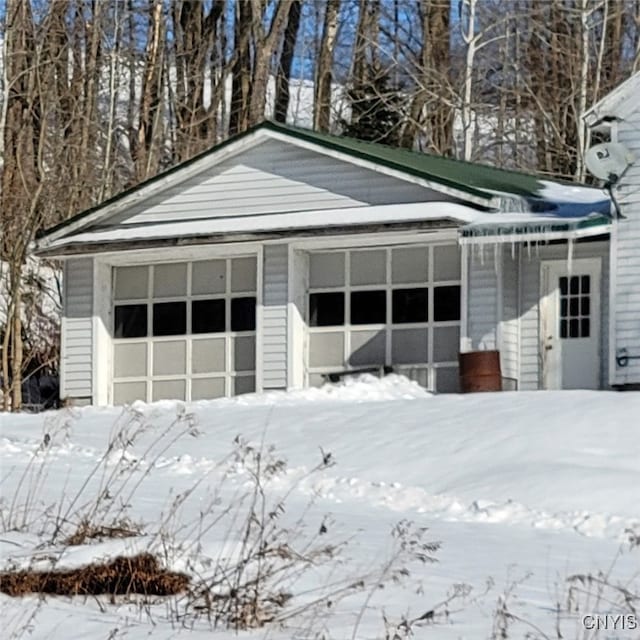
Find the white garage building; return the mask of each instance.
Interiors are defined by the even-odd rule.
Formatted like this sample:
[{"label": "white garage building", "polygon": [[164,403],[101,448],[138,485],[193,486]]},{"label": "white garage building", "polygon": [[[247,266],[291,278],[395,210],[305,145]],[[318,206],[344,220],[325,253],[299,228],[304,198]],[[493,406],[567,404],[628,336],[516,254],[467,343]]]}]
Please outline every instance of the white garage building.
[{"label": "white garage building", "polygon": [[192,400],[319,384],[329,375],[354,370],[389,367],[440,393],[458,390],[458,354],[462,350],[500,349],[505,387],[515,389],[602,387],[608,383],[608,329],[609,201],[600,190],[572,187],[521,174],[273,124],[265,123],[53,229],[40,240],[39,254],[65,261],[61,394],[80,403],[109,404],[169,398]]}]

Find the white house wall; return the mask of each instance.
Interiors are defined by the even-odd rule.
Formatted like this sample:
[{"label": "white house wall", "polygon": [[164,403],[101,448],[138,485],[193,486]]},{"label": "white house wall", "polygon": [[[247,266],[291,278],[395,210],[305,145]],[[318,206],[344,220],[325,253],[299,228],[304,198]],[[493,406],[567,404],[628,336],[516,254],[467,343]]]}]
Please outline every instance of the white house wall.
[{"label": "white house wall", "polygon": [[467,303],[468,307],[468,337],[470,342],[469,346],[471,350],[491,350],[496,348],[496,332],[498,320],[498,273],[494,256],[494,250],[492,246],[486,247],[470,247],[469,254]]},{"label": "white house wall", "polygon": [[61,398],[72,398],[79,402],[90,402],[92,397],[93,365],[93,258],[66,260],[64,270],[64,313],[62,329]]},{"label": "white house wall", "polygon": [[625,218],[617,221],[613,235],[615,250],[612,256],[615,286],[612,314],[615,342],[612,346],[613,364],[611,380],[612,385],[640,384],[640,359],[630,359],[626,367],[617,366],[614,359],[618,350],[625,349],[630,357],[640,357],[640,165],[640,112],[636,111],[628,119],[617,122],[617,139],[627,147],[636,159],[623,176],[616,190],[616,194]]},{"label": "white house wall", "polygon": [[[539,324],[540,318],[540,273],[541,261],[548,260],[566,259],[568,254],[567,244],[527,248],[523,246],[512,248],[507,244],[495,254],[493,246],[469,247],[469,281],[467,298],[468,318],[468,343],[464,348],[474,350],[500,349],[502,373],[506,389],[534,390],[541,388],[541,373]],[[600,375],[603,387],[607,385],[608,375],[609,242],[588,242],[574,245],[574,258],[593,257],[602,257],[601,310],[601,368]]]},{"label": "white house wall", "polygon": [[518,277],[519,247],[505,246],[503,250],[502,283],[502,317],[499,327],[499,345],[501,356],[502,375],[505,382],[505,389],[516,390],[519,376],[519,344],[520,334]]},{"label": "white house wall", "polygon": [[[567,244],[525,248],[521,247],[521,284],[520,351],[519,355],[520,361],[518,390],[533,390],[541,388],[542,375],[540,353],[541,342],[539,329],[540,321],[540,298],[541,284],[540,280],[541,260],[566,260],[568,253]],[[609,298],[609,242],[588,242],[574,245],[574,258],[600,257],[602,270],[601,295],[601,342],[600,346],[601,360],[600,378],[603,386],[607,387],[608,373]]]},{"label": "white house wall", "polygon": [[289,247],[287,243],[264,246],[263,277],[264,281],[262,323],[262,383],[264,389],[287,388],[288,336],[287,318],[288,300],[288,263]]},{"label": "white house wall", "polygon": [[369,204],[396,204],[451,199],[446,196],[423,187],[317,153],[275,140],[267,140],[176,186],[167,189],[107,220],[103,224],[134,224],[202,219],[206,218],[356,207]]}]

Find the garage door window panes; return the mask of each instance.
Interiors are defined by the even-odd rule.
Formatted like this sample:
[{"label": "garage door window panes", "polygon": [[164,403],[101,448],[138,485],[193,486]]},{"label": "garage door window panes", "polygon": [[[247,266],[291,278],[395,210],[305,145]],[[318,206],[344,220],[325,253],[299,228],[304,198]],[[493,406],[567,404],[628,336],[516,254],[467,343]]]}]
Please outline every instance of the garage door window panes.
[{"label": "garage door window panes", "polygon": [[350,369],[387,365],[431,388],[441,391],[457,391],[457,358],[460,334],[460,255],[457,245],[430,245],[376,249],[358,249],[310,254],[309,269],[308,326],[308,362],[310,384],[322,382],[322,374]]},{"label": "garage door window panes", "polygon": [[150,401],[162,399],[199,400],[255,391],[256,271],[256,257],[242,257],[216,260],[114,268],[114,326],[113,403],[120,404],[138,399]]}]

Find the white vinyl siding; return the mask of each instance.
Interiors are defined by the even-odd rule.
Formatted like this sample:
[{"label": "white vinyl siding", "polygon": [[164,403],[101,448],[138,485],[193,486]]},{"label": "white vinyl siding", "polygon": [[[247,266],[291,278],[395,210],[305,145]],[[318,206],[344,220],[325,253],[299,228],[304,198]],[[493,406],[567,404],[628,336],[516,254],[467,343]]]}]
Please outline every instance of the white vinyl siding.
[{"label": "white vinyl siding", "polygon": [[[471,350],[491,350],[496,348],[497,338],[496,334],[498,322],[498,274],[496,256],[494,252],[494,246],[472,246],[469,251],[468,286],[468,331]],[[499,247],[495,250],[500,251]]]},{"label": "white vinyl siding", "polygon": [[264,389],[283,389],[287,387],[288,334],[287,319],[288,285],[288,253],[289,249],[287,244],[265,245],[264,251],[263,282],[264,280],[262,322],[261,326],[262,334],[262,385]]},{"label": "white vinyl siding", "polygon": [[[524,248],[521,266],[521,295],[522,305],[521,310],[520,369],[519,390],[532,390],[539,389],[541,385],[541,362],[539,329],[540,313],[540,261],[534,248],[530,250]],[[566,246],[562,254],[566,257],[567,251]]]},{"label": "white vinyl siding", "polygon": [[[616,189],[616,195],[625,218],[618,220],[615,224],[614,239],[615,253],[612,257],[612,266],[615,270],[615,294],[612,313],[615,342],[612,346],[613,356],[621,349],[625,349],[629,356],[636,357],[640,356],[640,162],[640,114],[637,110],[630,118],[617,123],[617,140],[628,148],[636,160],[626,171]],[[629,359],[627,366],[623,367],[617,366],[615,362],[611,380],[614,385],[640,384],[640,359]]]},{"label": "white vinyl siding", "polygon": [[501,357],[502,376],[505,382],[504,388],[512,390],[516,388],[519,375],[518,363],[519,337],[518,273],[518,260],[520,247],[505,247],[503,255],[502,282],[502,319],[500,325],[500,342],[499,346]]},{"label": "white vinyl siding", "polygon": [[426,188],[317,153],[275,140],[268,140],[223,162],[208,170],[161,192],[109,219],[103,224],[136,224],[234,216],[344,208],[368,205],[397,204],[435,200],[445,201],[451,198]]},{"label": "white vinyl siding", "polygon": [[92,398],[93,342],[93,258],[66,260],[64,267],[64,311],[62,333],[61,385],[60,398],[68,398],[83,402],[90,402]]}]

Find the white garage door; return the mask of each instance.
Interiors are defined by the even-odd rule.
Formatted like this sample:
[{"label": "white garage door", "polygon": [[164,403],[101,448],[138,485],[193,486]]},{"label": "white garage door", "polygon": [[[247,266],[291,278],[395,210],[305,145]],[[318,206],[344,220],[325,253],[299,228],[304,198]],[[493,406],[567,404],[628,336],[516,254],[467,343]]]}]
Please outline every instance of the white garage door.
[{"label": "white garage door", "polygon": [[347,370],[387,365],[432,389],[445,392],[458,390],[457,360],[460,336],[460,254],[457,245],[406,246],[393,248],[343,250],[310,254],[307,311],[308,337],[307,364],[310,385],[320,384],[325,374]]},{"label": "white garage door", "polygon": [[255,391],[256,256],[114,268],[112,401],[115,405],[139,399],[153,401],[164,399],[197,400],[242,394]]}]

